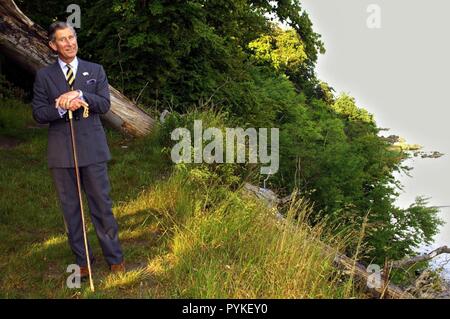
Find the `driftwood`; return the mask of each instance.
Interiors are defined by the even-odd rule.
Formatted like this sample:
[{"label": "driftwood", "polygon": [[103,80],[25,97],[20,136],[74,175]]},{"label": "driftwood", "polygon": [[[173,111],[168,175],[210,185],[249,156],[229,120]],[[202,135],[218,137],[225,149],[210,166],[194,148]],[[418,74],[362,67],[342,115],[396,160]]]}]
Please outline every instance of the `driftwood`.
[{"label": "driftwood", "polygon": [[[25,69],[34,73],[42,67],[55,62],[56,56],[49,47],[47,37],[45,30],[29,19],[26,15],[22,13],[13,0],[0,0],[0,52]],[[118,91],[110,85],[111,97],[111,110],[101,117],[113,127],[129,135],[136,136],[148,135],[156,123],[146,112],[142,110]]]},{"label": "driftwood", "polygon": [[[343,268],[348,273],[353,276],[357,279],[364,283],[369,283],[374,279],[370,278],[373,274],[367,271],[366,267],[352,259],[344,255],[337,252],[332,248],[323,244],[325,250],[328,250],[329,254],[334,252],[335,256],[334,261],[338,267]],[[413,295],[405,291],[399,287],[389,282],[388,277],[389,276],[385,274],[380,276],[378,284],[374,285],[368,286],[367,287],[368,292],[373,296],[378,298],[401,299],[416,299]]]},{"label": "driftwood", "polygon": [[[322,251],[328,256],[333,256],[336,267],[343,269],[345,273],[364,283],[368,283],[373,281],[373,273],[367,271],[366,267],[360,263],[340,253],[335,249],[321,242],[316,243],[322,247]],[[404,299],[414,299],[415,297],[411,294],[392,284],[387,280],[388,276],[388,271],[385,271],[383,275],[378,278],[377,284],[371,285],[366,290],[373,296],[377,298]],[[277,219],[286,221],[282,215],[277,211],[277,205],[286,203],[291,198],[287,197],[280,200],[273,191],[246,183],[244,189],[258,198],[264,201],[268,208],[269,208],[275,212]]]},{"label": "driftwood", "polygon": [[441,254],[445,253],[450,254],[450,250],[447,246],[443,246],[438,248],[427,254],[425,254],[406,259],[398,261],[394,261],[390,263],[390,267],[393,268],[401,268],[408,267],[422,261],[425,261],[430,260],[436,257]]}]

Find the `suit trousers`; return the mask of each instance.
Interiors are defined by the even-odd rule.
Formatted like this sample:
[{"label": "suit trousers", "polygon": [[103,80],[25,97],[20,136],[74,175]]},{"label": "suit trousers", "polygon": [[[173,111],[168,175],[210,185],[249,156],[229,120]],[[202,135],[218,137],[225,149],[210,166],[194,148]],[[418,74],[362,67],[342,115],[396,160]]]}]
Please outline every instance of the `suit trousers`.
[{"label": "suit trousers", "polygon": [[[123,255],[118,236],[118,225],[112,211],[112,202],[109,195],[110,189],[110,185],[107,170],[107,162],[101,162],[79,168],[81,188],[84,192],[86,196],[90,212],[91,220],[94,226],[104,257],[109,265],[122,263],[123,259]],[[76,258],[76,263],[80,266],[87,266],[87,261],[85,251],[80,206],[77,188],[75,170],[74,168],[50,168],[59,197],[69,242],[72,251]],[[93,261],[92,252],[89,245],[90,260]]]}]

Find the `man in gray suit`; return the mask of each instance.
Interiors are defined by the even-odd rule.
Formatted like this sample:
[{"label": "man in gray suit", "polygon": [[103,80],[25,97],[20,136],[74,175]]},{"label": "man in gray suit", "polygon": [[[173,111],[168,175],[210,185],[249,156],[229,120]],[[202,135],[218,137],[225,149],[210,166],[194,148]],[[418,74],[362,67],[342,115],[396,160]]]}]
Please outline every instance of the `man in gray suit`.
[{"label": "man in gray suit", "polygon": [[[87,261],[84,244],[80,208],[71,143],[70,129],[67,117],[68,109],[74,113],[74,127],[81,184],[87,198],[92,221],[105,258],[112,272],[125,271],[123,255],[118,238],[118,225],[112,212],[112,202],[109,196],[110,186],[107,171],[107,162],[111,157],[106,138],[99,115],[107,112],[110,108],[110,94],[106,75],[101,65],[88,62],[77,58],[78,45],[75,30],[69,25],[63,22],[55,22],[49,28],[49,45],[58,55],[58,62],[41,69],[37,72],[34,85],[34,94],[32,103],[34,119],[39,123],[49,123],[48,134],[48,165],[51,171],[61,204],[69,243],[80,269],[81,277],[88,277]],[[85,103],[89,104],[89,116],[85,117],[81,115]],[[94,262],[91,255],[89,261]]]}]

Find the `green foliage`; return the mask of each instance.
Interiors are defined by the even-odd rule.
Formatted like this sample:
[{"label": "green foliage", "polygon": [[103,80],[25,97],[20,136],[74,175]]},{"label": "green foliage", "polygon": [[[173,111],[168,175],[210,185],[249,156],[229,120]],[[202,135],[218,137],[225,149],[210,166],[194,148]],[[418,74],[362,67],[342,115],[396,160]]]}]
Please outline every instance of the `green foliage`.
[{"label": "green foliage", "polygon": [[293,70],[302,67],[307,58],[304,46],[298,34],[292,29],[283,32],[279,27],[275,27],[272,35],[264,35],[257,39],[249,43],[249,47],[253,52],[254,58],[257,62],[270,64],[278,72],[284,73],[288,70]]},{"label": "green foliage", "polygon": [[[242,62],[235,58],[239,56],[239,48],[225,38],[221,37],[209,21],[207,11],[203,10],[201,2],[191,1],[187,2],[161,1],[152,2],[147,5],[135,1],[121,2],[99,1],[86,15],[86,22],[89,27],[80,31],[80,40],[88,58],[98,61],[107,68],[111,82],[133,97],[137,97],[142,91],[141,102],[147,105],[162,101],[178,109],[185,107],[202,98],[207,98],[234,73]],[[98,12],[106,9],[107,14],[98,16]]]},{"label": "green foliage", "polygon": [[341,115],[350,122],[362,122],[376,126],[372,115],[368,113],[365,109],[357,107],[355,103],[355,99],[347,94],[340,95],[332,106],[332,107],[336,113]]},{"label": "green foliage", "polygon": [[15,0],[18,7],[29,17],[36,23],[38,24],[46,30],[54,21],[65,21],[70,14],[66,12],[68,5],[75,3],[80,6],[83,15],[85,7],[88,7],[91,1],[87,0],[79,0],[75,1],[71,0],[46,0],[45,3],[35,1],[31,0]]},{"label": "green foliage", "polygon": [[385,242],[384,246],[389,248],[390,253],[388,257],[392,260],[400,260],[403,256],[413,254],[415,249],[419,248],[420,244],[431,244],[434,236],[437,234],[437,230],[436,225],[440,226],[444,223],[437,216],[438,209],[434,207],[428,207],[428,199],[421,197],[417,197],[415,203],[411,204],[407,209],[398,209],[394,210],[392,216],[393,222],[382,231],[391,231],[393,240],[390,242]]},{"label": "green foliage", "polygon": [[[297,45],[296,41],[301,38],[303,52],[301,59],[307,69],[311,71],[317,58],[317,53],[324,50],[319,36],[312,31],[311,23],[297,1],[277,2],[240,0],[226,1],[222,0],[206,1],[110,1],[103,0],[94,2],[83,1],[79,2],[82,12],[82,26],[79,32],[80,56],[100,62],[105,66],[111,83],[129,96],[146,105],[153,105],[162,102],[182,111],[200,99],[206,99],[215,94],[216,102],[231,94],[227,89],[227,83],[238,82],[245,86],[251,67],[245,62],[251,57],[248,47],[252,41],[272,32],[272,25],[265,16],[270,14],[289,24],[294,29],[278,36],[280,58],[294,53]],[[64,20],[64,14],[68,1],[52,1],[51,6],[39,6],[34,2],[23,0],[20,5],[31,18],[46,27],[55,19]]]},{"label": "green foliage", "polygon": [[[193,109],[185,114],[173,113],[168,115],[161,129],[161,142],[164,147],[164,152],[167,156],[168,161],[170,161],[170,153],[172,148],[177,141],[173,141],[171,138],[172,131],[178,128],[185,128],[189,130],[191,139],[191,145],[194,146],[194,121],[198,120],[202,121],[202,125],[204,129],[209,128],[217,128],[225,135],[225,128],[230,126],[226,113],[222,113],[208,110]],[[221,181],[222,184],[235,188],[239,186],[243,179],[254,171],[257,167],[244,164],[229,164],[225,163],[221,164],[215,163],[210,164],[204,163],[194,163],[194,149],[192,149],[191,158],[193,163],[178,164],[178,168],[187,171],[192,172],[192,176],[196,176],[198,181],[207,184],[213,181]],[[202,150],[211,141],[202,141]],[[226,158],[224,146],[222,157]]]}]

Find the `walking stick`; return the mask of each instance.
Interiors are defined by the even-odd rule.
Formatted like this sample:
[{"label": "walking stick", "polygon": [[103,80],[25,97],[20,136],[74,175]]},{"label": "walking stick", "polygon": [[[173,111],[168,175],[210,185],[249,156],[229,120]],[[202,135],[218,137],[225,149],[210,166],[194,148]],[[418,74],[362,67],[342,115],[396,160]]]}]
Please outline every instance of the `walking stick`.
[{"label": "walking stick", "polygon": [[[82,222],[84,242],[86,256],[89,276],[90,287],[92,292],[96,291],[95,290],[93,282],[90,261],[90,257],[88,248],[86,228],[84,214],[82,198],[80,182],[80,177],[77,158],[75,135],[73,124],[73,116],[72,111],[68,110],[68,115],[69,119],[71,136],[73,157],[74,159],[74,163],[76,178],[77,188],[80,205],[81,216]],[[85,110],[85,114],[83,116],[87,114],[87,109],[88,105],[86,102],[83,106]]]}]

